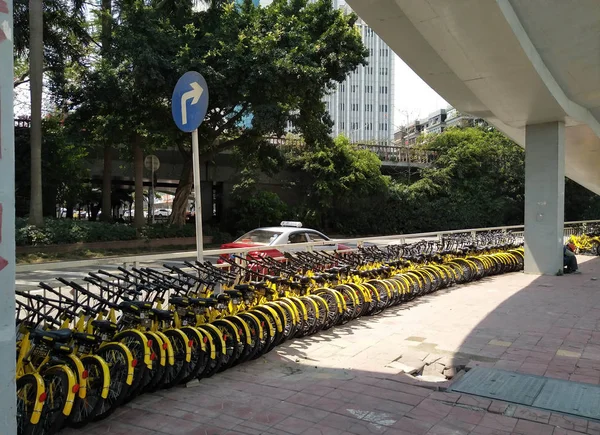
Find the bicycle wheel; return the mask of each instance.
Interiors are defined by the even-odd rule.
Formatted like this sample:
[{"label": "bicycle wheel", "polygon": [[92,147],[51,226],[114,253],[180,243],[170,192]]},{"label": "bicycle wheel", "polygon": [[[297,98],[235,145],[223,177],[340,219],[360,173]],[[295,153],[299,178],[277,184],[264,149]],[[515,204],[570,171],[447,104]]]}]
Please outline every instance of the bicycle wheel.
[{"label": "bicycle wheel", "polygon": [[37,435],[44,429],[38,425],[46,398],[45,388],[43,379],[37,374],[28,374],[19,378],[16,383],[16,400],[17,422],[17,435]]},{"label": "bicycle wheel", "polygon": [[199,373],[204,370],[208,362],[209,355],[207,354],[206,343],[208,341],[201,331],[190,326],[183,326],[181,329],[189,339],[191,344],[191,355],[190,362],[186,368],[180,383],[187,383],[196,378]]},{"label": "bicycle wheel", "polygon": [[275,310],[271,307],[264,305],[260,305],[253,308],[252,312],[256,311],[261,313],[265,319],[268,324],[270,324],[270,328],[274,333],[273,337],[268,346],[263,353],[268,353],[276,346],[280,343],[283,338],[283,329],[280,317]]},{"label": "bicycle wheel", "polygon": [[223,371],[232,366],[241,355],[243,353],[244,343],[240,343],[240,338],[237,329],[233,323],[225,319],[220,319],[211,323],[220,330],[226,346],[222,356],[222,363],[219,372]]},{"label": "bicycle wheel", "polygon": [[232,315],[225,318],[225,319],[232,323],[237,330],[239,340],[237,348],[238,354],[236,359],[232,365],[236,365],[247,360],[248,356],[253,350],[253,346],[250,329],[248,324],[241,317]]},{"label": "bicycle wheel", "polygon": [[249,341],[246,346],[244,354],[242,357],[240,362],[244,362],[250,360],[258,351],[260,347],[260,342],[264,339],[263,334],[264,334],[261,322],[254,314],[248,313],[243,313],[238,315],[239,319],[245,323],[248,329],[248,335]]},{"label": "bicycle wheel", "polygon": [[108,417],[119,406],[123,403],[126,397],[134,376],[133,357],[128,348],[120,343],[108,343],[96,350],[96,354],[105,361],[108,366],[110,378],[107,397],[99,403],[95,413],[94,420],[99,420]]},{"label": "bicycle wheel", "polygon": [[152,366],[152,369],[147,371],[146,375],[141,387],[146,392],[156,392],[160,387],[167,368],[167,350],[165,346],[166,337],[162,336],[158,333],[152,332],[145,332],[149,342],[147,343],[151,350],[151,354],[150,358]]},{"label": "bicycle wheel", "polygon": [[168,338],[173,354],[173,364],[169,367],[168,365],[162,380],[162,388],[171,388],[178,384],[184,377],[191,358],[191,342],[187,335],[179,329],[168,329],[162,332]]},{"label": "bicycle wheel", "polygon": [[98,356],[94,355],[81,357],[85,370],[84,374],[87,385],[85,399],[78,400],[74,403],[72,411],[67,421],[67,425],[74,428],[81,428],[91,421],[96,415],[96,413],[104,399],[103,395],[107,396],[110,382],[110,372],[107,363]]},{"label": "bicycle wheel", "polygon": [[323,330],[329,329],[338,323],[341,318],[341,316],[343,309],[340,303],[339,298],[340,298],[339,293],[327,288],[319,288],[314,291],[314,295],[321,297],[326,302],[327,306],[327,318],[326,322],[323,326]]},{"label": "bicycle wheel", "polygon": [[250,316],[259,322],[259,338],[255,352],[250,358],[251,360],[256,359],[267,352],[275,338],[276,330],[262,311],[254,310],[253,311],[242,314],[243,318]]},{"label": "bicycle wheel", "polygon": [[125,400],[127,402],[133,399],[136,395],[140,393],[148,368],[145,362],[146,351],[150,349],[147,344],[147,338],[140,333],[137,333],[133,331],[125,331],[115,336],[114,340],[124,344],[130,351],[133,357],[132,364],[134,368],[134,372],[133,381],[128,390]]},{"label": "bicycle wheel", "polygon": [[295,337],[300,338],[308,335],[313,328],[316,322],[316,312],[318,309],[315,302],[307,297],[304,296],[300,297],[295,297],[291,298],[298,307],[301,314],[301,321],[299,325]]},{"label": "bicycle wheel", "polygon": [[46,397],[39,424],[39,428],[43,429],[43,435],[52,435],[59,431],[72,410],[72,406],[77,388],[76,377],[72,370],[67,365],[60,365],[51,367],[44,371],[42,375],[44,382],[47,396]]},{"label": "bicycle wheel", "polygon": [[223,351],[226,347],[220,332],[216,327],[210,324],[204,324],[196,328],[205,335],[205,343],[209,351],[210,356],[204,369],[198,372],[197,377],[199,379],[212,377],[219,369],[221,365]]}]

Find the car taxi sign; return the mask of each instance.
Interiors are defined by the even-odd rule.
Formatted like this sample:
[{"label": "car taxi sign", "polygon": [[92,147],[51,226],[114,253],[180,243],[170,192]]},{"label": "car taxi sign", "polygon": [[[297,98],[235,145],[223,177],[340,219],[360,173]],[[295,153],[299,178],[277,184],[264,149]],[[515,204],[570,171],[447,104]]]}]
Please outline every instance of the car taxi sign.
[{"label": "car taxi sign", "polygon": [[280,224],[280,226],[285,227],[293,227],[300,228],[302,227],[302,223],[297,221],[282,221]]}]

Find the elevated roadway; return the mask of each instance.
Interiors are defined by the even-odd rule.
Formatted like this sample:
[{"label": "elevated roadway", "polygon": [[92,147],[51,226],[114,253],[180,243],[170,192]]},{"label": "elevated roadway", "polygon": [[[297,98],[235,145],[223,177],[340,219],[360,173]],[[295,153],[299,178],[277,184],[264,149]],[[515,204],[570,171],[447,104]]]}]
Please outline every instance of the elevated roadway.
[{"label": "elevated roadway", "polygon": [[350,6],[423,80],[458,110],[485,119],[526,149],[526,210],[525,214],[527,259],[526,272],[552,274],[562,268],[561,233],[564,213],[564,175],[596,193],[600,193],[600,16],[600,1],[589,0],[347,0]]}]

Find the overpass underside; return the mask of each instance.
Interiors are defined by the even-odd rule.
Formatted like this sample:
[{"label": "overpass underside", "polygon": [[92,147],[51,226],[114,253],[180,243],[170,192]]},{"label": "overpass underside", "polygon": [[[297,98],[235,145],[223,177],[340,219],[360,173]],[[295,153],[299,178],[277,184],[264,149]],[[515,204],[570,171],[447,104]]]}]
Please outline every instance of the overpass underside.
[{"label": "overpass underside", "polygon": [[562,229],[564,217],[564,175],[596,193],[600,192],[600,1],[593,0],[346,0],[349,4],[416,73],[447,101],[460,111],[486,119],[526,149],[526,272],[552,274],[562,269]]}]

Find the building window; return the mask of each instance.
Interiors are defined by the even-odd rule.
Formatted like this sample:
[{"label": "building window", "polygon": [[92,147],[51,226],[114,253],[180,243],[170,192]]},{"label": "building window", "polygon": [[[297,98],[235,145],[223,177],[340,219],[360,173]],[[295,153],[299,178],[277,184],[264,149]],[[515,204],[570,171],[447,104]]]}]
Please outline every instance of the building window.
[{"label": "building window", "polygon": [[388,87],[386,86],[381,86],[380,89],[380,94],[387,94],[388,92]]},{"label": "building window", "polygon": [[383,112],[388,112],[388,106],[387,104],[385,105],[381,105],[380,107],[380,111]]},{"label": "building window", "polygon": [[345,128],[345,122],[342,121],[340,124],[340,127],[343,131]]},{"label": "building window", "polygon": [[341,84],[340,87],[340,92],[345,92],[345,84]]},{"label": "building window", "polygon": [[340,103],[339,106],[341,111],[344,111],[345,109],[345,103]]},{"label": "building window", "polygon": [[356,92],[358,87],[358,85],[352,85],[352,92]]}]

